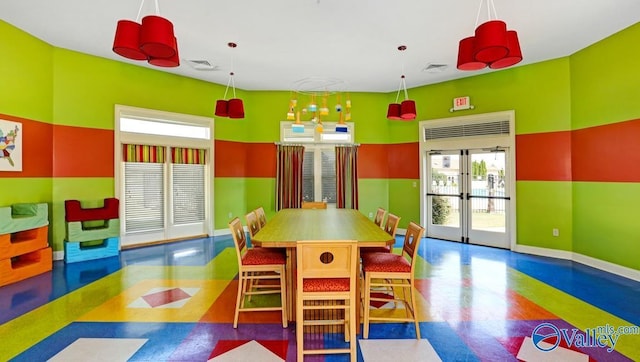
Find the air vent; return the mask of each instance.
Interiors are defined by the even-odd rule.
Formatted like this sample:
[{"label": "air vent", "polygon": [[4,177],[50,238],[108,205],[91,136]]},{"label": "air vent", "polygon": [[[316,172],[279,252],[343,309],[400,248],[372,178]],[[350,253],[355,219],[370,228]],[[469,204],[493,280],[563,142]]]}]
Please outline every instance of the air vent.
[{"label": "air vent", "polygon": [[438,63],[430,63],[422,70],[429,73],[438,73],[442,72],[448,68],[448,64]]},{"label": "air vent", "polygon": [[428,128],[424,128],[424,136],[426,141],[430,140],[478,136],[495,135],[509,135],[509,121],[495,121],[493,122],[489,122],[466,124],[451,126]]},{"label": "air vent", "polygon": [[219,69],[218,67],[207,60],[186,60],[187,63],[193,68],[197,70],[207,70],[211,71],[212,70],[214,71]]}]

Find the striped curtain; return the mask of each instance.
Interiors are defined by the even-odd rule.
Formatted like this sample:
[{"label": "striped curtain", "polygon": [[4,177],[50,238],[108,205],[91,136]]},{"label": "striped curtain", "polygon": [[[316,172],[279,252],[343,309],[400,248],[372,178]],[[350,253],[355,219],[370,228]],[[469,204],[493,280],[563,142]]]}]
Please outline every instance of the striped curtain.
[{"label": "striped curtain", "polygon": [[171,162],[178,164],[195,164],[204,165],[206,162],[206,149],[179,148],[175,147],[171,149]]},{"label": "striped curtain", "polygon": [[336,196],[337,208],[345,208],[358,209],[358,186],[357,165],[358,145],[350,145],[348,146],[336,146]]},{"label": "striped curtain", "polygon": [[165,147],[161,146],[139,145],[123,144],[123,149],[122,153],[124,162],[132,162],[155,163],[165,163]]},{"label": "striped curtain", "polygon": [[300,208],[302,203],[302,190],[304,147],[297,145],[277,145],[277,163],[276,186],[276,210],[288,208]]}]

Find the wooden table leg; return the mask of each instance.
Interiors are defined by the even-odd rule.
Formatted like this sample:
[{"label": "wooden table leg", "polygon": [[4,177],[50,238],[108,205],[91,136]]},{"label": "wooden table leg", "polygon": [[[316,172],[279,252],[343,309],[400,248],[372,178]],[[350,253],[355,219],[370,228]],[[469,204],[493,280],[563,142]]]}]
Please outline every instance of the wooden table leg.
[{"label": "wooden table leg", "polygon": [[361,327],[360,328],[361,308],[362,301],[361,298],[361,287],[362,289],[360,274],[360,267],[361,269],[360,260],[360,248],[357,248],[358,252],[357,260],[359,265],[358,265],[356,285],[356,334],[360,333]]},{"label": "wooden table leg", "polygon": [[286,279],[287,287],[287,312],[289,321],[295,321],[296,317],[296,266],[297,262],[296,257],[296,248],[295,247],[291,248],[286,248]]}]

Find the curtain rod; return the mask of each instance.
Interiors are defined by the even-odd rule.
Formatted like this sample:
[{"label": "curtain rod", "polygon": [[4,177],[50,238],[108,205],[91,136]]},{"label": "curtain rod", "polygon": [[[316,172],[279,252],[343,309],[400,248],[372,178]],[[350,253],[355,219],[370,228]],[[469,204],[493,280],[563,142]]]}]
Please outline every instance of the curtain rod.
[{"label": "curtain rod", "polygon": [[302,143],[298,143],[274,142],[274,144],[278,146],[279,145],[299,146],[314,145],[326,145],[330,146],[343,147],[354,146],[358,147],[361,145],[358,143],[351,144],[347,144],[341,143],[343,144],[333,143],[305,143],[307,144]]}]

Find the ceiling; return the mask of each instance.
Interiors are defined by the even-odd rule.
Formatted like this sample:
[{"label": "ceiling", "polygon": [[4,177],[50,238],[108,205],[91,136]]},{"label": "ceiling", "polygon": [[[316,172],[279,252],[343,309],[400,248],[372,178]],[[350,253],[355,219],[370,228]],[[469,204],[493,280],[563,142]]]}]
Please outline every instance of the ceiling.
[{"label": "ceiling", "polygon": [[[221,1],[205,0],[159,0],[159,14],[173,22],[182,65],[175,68],[159,68],[120,57],[111,50],[117,21],[121,19],[135,20],[140,7],[142,16],[155,14],[155,0],[119,0],[1,0],[0,5],[0,18],[54,46],[225,85],[233,69],[236,88],[248,90],[326,90],[381,92],[392,92],[398,89],[401,74],[405,74],[408,88],[486,73],[494,70],[460,71],[456,69],[458,40],[473,35],[477,17],[480,24],[488,19],[486,1],[479,12],[481,0],[234,0]],[[509,30],[517,30],[524,59],[518,66],[569,55],[638,22],[640,18],[640,0],[549,0],[521,1],[493,0],[497,18],[506,22]],[[210,62],[211,70],[197,70],[189,60]],[[428,70],[429,64],[446,65],[436,70]],[[227,46],[230,41],[239,44],[233,49]],[[396,49],[405,44],[408,50],[401,52]]]}]

